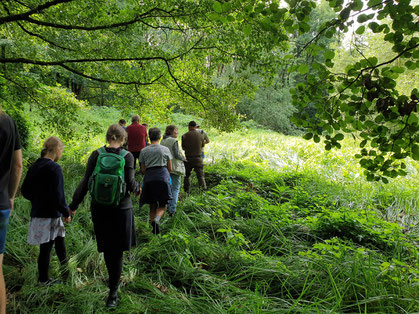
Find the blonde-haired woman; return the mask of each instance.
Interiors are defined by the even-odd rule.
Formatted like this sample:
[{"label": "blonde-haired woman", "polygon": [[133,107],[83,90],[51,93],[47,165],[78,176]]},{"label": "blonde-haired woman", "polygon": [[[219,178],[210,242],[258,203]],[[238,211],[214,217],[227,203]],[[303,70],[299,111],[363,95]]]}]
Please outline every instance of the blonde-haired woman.
[{"label": "blonde-haired woman", "polygon": [[63,176],[61,167],[56,163],[61,157],[64,149],[64,145],[60,139],[56,137],[49,137],[44,143],[40,158],[30,167],[28,171],[22,186],[22,195],[30,201],[32,206],[30,215],[31,217],[28,234],[28,243],[32,245],[40,245],[40,251],[38,259],[38,282],[46,286],[55,282],[48,275],[51,249],[55,245],[55,250],[65,275],[67,271],[65,267],[67,263],[65,243],[64,241],[65,233],[65,229],[61,217],[64,217],[65,222],[71,222],[71,214],[65,200]]}]

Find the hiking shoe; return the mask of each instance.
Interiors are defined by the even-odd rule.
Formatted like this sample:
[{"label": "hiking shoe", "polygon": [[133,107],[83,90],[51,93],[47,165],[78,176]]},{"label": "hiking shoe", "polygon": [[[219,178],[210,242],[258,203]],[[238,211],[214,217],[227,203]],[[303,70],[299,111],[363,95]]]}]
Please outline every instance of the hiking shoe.
[{"label": "hiking shoe", "polygon": [[118,302],[118,300],[117,291],[110,291],[106,303],[106,307],[116,307]]}]

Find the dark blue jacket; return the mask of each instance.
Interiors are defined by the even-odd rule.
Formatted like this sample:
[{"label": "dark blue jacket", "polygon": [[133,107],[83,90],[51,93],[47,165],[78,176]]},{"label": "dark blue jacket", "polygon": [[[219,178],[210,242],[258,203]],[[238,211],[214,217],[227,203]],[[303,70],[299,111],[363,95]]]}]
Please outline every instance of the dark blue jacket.
[{"label": "dark blue jacket", "polygon": [[56,163],[50,159],[41,157],[29,168],[21,189],[22,195],[27,199],[31,201],[32,207],[30,217],[47,218],[55,218],[63,216],[68,217],[69,215],[64,193],[64,185],[62,171],[61,167]]}]

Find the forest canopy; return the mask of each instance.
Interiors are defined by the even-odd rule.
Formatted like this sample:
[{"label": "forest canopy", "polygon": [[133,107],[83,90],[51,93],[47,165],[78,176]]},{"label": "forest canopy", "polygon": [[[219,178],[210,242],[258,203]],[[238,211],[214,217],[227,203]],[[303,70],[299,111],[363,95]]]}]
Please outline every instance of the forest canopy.
[{"label": "forest canopy", "polygon": [[[398,88],[397,78],[406,71],[415,71],[419,65],[418,15],[419,7],[408,0],[392,1],[335,0],[320,4],[316,1],[245,1],[183,0],[153,1],[125,0],[115,1],[95,0],[89,1],[67,0],[8,0],[0,2],[0,98],[5,112],[18,112],[29,104],[49,112],[58,112],[48,120],[59,125],[75,119],[77,107],[90,103],[102,105],[108,101],[126,112],[139,112],[143,116],[164,117],[173,107],[201,116],[211,125],[226,131],[235,129],[241,116],[237,108],[244,98],[251,99],[262,86],[271,96],[270,88],[277,85],[288,91],[275,95],[275,103],[291,101],[294,108],[286,111],[293,123],[304,130],[306,139],[324,143],[326,149],[339,148],[345,136],[351,135],[360,139],[360,151],[357,155],[368,179],[388,182],[387,178],[406,174],[403,158],[419,159],[417,107],[419,96],[417,83],[403,89]],[[336,66],[340,61],[334,47],[355,27],[355,34],[361,38],[367,34],[381,34],[380,42],[391,47],[391,53],[384,56],[367,55],[351,61],[338,71]],[[64,96],[61,86],[71,91],[75,96]]]}]

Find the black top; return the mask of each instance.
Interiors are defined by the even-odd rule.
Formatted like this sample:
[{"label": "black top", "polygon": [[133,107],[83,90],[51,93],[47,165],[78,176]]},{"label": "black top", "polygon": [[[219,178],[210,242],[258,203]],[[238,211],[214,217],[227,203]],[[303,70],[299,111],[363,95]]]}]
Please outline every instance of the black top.
[{"label": "black top", "polygon": [[32,207],[30,217],[47,218],[55,218],[63,216],[68,217],[69,216],[67,203],[66,203],[64,191],[64,182],[61,167],[55,162],[50,159],[41,157],[30,167],[22,185],[21,192],[24,197],[31,201]]},{"label": "black top", "polygon": [[[120,202],[117,208],[120,209],[127,209],[132,208],[132,202],[128,192],[135,192],[139,191],[140,187],[139,183],[135,181],[134,156],[129,152],[124,157],[125,161],[125,165],[124,172],[125,180],[127,187],[127,192]],[[90,156],[87,163],[85,175],[74,193],[72,202],[69,206],[71,210],[76,210],[80,204],[83,200],[88,191],[88,187],[89,179],[94,171],[99,153],[96,149]],[[112,153],[119,154],[122,148],[117,148],[105,147],[106,151]],[[92,208],[99,205],[91,204]]]},{"label": "black top", "polygon": [[15,124],[13,120],[8,116],[0,112],[0,210],[10,209],[11,205],[9,199],[9,193],[8,188],[10,177],[10,172],[11,168],[12,158],[14,151],[21,149],[20,140],[18,132]]}]

